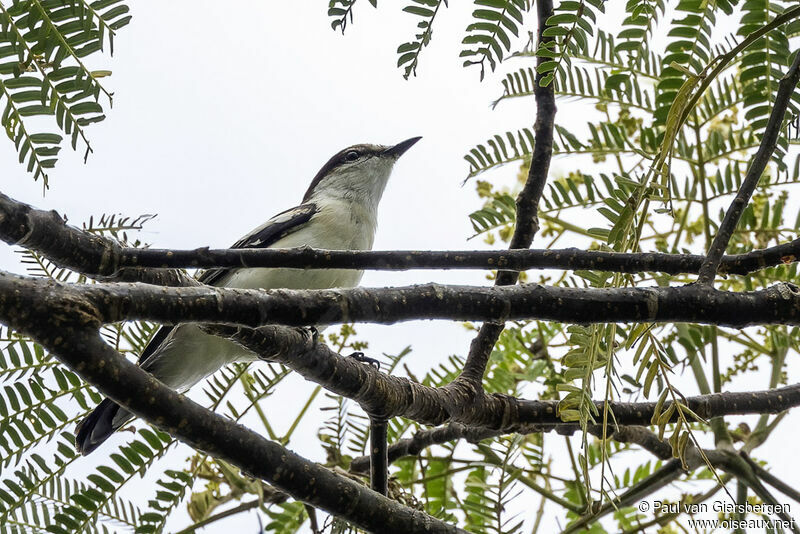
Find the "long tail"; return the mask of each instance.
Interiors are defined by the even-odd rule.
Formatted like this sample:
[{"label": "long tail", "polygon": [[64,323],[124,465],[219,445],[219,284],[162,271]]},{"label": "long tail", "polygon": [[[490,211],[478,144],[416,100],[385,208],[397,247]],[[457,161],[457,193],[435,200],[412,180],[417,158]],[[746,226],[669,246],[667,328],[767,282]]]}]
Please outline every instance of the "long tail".
[{"label": "long tail", "polygon": [[77,425],[75,442],[76,450],[83,455],[87,455],[93,451],[114,433],[118,429],[132,419],[133,415],[110,399],[106,398],[84,419]]}]

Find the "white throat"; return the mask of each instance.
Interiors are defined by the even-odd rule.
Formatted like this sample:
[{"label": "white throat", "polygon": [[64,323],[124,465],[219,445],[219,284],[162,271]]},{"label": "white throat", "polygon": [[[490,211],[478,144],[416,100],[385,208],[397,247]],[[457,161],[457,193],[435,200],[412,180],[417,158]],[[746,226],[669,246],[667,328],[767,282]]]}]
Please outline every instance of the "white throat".
[{"label": "white throat", "polygon": [[375,213],[384,191],[396,159],[388,157],[379,157],[375,156],[356,165],[339,167],[331,171],[316,187],[308,200],[311,202],[337,199],[359,205],[364,209]]}]

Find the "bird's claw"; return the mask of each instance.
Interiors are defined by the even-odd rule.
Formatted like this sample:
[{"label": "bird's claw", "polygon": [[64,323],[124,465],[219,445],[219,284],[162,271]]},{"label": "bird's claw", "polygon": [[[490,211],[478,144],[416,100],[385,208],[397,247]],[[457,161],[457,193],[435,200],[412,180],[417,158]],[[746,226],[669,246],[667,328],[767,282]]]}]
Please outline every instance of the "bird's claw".
[{"label": "bird's claw", "polygon": [[305,326],[300,328],[310,337],[313,346],[317,346],[319,339],[319,330],[314,326]]},{"label": "bird's claw", "polygon": [[377,370],[380,370],[380,363],[378,360],[365,356],[363,352],[359,351],[352,353],[349,357],[354,359],[360,362],[375,366]]}]

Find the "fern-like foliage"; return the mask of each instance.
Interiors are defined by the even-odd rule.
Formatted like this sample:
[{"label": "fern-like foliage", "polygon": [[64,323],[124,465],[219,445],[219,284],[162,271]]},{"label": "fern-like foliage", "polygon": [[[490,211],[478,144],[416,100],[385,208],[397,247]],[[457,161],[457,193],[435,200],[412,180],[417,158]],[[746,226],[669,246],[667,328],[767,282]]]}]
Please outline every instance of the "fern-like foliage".
[{"label": "fern-like foliage", "polygon": [[[767,122],[779,81],[791,61],[788,37],[785,31],[779,28],[768,32],[744,52],[740,61],[738,80],[742,88],[745,111],[744,118],[751,126],[759,139]],[[791,2],[756,0],[748,0],[743,3],[739,32],[739,36],[746,36],[767,23],[777,14],[796,3]],[[788,149],[788,139],[780,135],[774,157],[775,162],[782,162]],[[796,116],[800,107],[800,96],[795,94],[790,105],[792,114]]]},{"label": "fern-like foliage", "polygon": [[[103,80],[111,71],[90,69],[84,62],[86,56],[106,51],[112,54],[115,32],[130,22],[129,8],[120,0],[78,0],[67,2],[60,0],[13,0],[8,7],[0,3],[0,103],[3,107],[0,123],[17,149],[20,163],[47,187],[48,171],[55,163],[65,135],[74,150],[82,143],[86,156],[92,151],[85,128],[106,118],[101,99],[111,106],[112,94],[103,84]],[[50,132],[40,132],[42,122],[34,119],[39,116],[52,117]]]},{"label": "fern-like foliage", "polygon": [[547,59],[538,66],[537,71],[543,75],[541,83],[544,87],[551,84],[555,78],[556,73],[564,67],[564,63],[569,63],[570,51],[578,50],[586,47],[588,40],[587,35],[593,35],[597,16],[596,11],[603,12],[604,8],[603,0],[570,0],[560,2],[555,10],[555,14],[546,21],[547,28],[543,31],[543,36],[552,40],[542,42],[536,54]]},{"label": "fern-like foliage", "polygon": [[[610,156],[620,155],[633,156],[637,155],[646,157],[657,150],[655,130],[648,128],[639,128],[635,120],[630,122],[624,120],[620,122],[601,122],[588,125],[590,134],[588,139],[582,141],[566,127],[556,125],[552,152],[556,155],[579,154],[592,155],[595,160],[599,162]],[[484,143],[476,145],[464,158],[470,165],[467,180],[486,171],[509,163],[525,161],[530,157],[534,144],[534,133],[528,128],[523,128],[515,132],[507,132],[502,135],[495,135]],[[632,141],[631,136],[632,131],[637,134]]]},{"label": "fern-like foliage", "polygon": [[[649,90],[641,86],[637,78],[629,78],[624,75],[616,75],[604,70],[598,70],[590,71],[584,67],[575,65],[568,68],[557,70],[557,94],[566,97],[578,97],[600,102],[635,108],[648,112],[652,111],[652,96]],[[502,82],[504,90],[503,95],[492,104],[494,108],[504,99],[534,96],[535,73],[534,69],[527,67],[507,75]]]},{"label": "fern-like foliage", "polygon": [[[76,375],[47,357],[38,345],[22,340],[17,343],[8,345],[5,350],[10,357],[10,366],[3,369],[7,372],[15,368],[20,371],[11,384],[4,385],[0,398],[0,412],[3,422],[0,432],[0,447],[3,451],[2,462],[4,467],[19,464],[25,452],[51,440],[68,426],[76,422],[76,417],[67,415],[73,402],[86,405],[86,396],[96,397]],[[16,348],[20,349],[27,372],[20,369],[22,363],[18,357]],[[18,376],[24,373],[27,377]]]},{"label": "fern-like foliage", "polygon": [[[759,145],[780,77],[791,60],[787,39],[799,32],[800,25],[777,26],[760,38],[752,36],[790,7],[785,2],[706,2],[687,0],[670,7],[660,1],[632,0],[626,4],[627,19],[616,35],[596,31],[592,42],[571,39],[570,28],[579,24],[580,3],[566,3],[574,16],[552,17],[556,42],[536,51],[550,61],[538,73],[531,63],[509,73],[502,82],[502,93],[495,106],[507,99],[533,97],[537,74],[551,74],[558,99],[591,103],[598,113],[584,125],[556,125],[553,150],[556,155],[589,156],[599,168],[578,164],[549,178],[539,208],[540,236],[555,241],[565,234],[601,250],[643,250],[651,246],[665,252],[705,250],[724,215],[722,207],[741,185],[751,156]],[[560,398],[559,413],[563,420],[578,422],[582,427],[608,420],[613,426],[614,414],[592,402],[604,388],[607,400],[620,394],[658,398],[653,423],[659,437],[670,444],[674,457],[684,459],[686,448],[697,432],[699,419],[683,404],[677,378],[689,361],[709,361],[721,336],[738,347],[729,368],[721,373],[720,383],[756,368],[759,361],[770,361],[776,370],[795,342],[784,327],[770,328],[764,336],[741,333],[720,334],[719,328],[690,325],[614,325],[562,326],[553,334],[562,348],[555,371],[539,362],[537,369],[552,384],[541,395]],[[785,153],[795,141],[783,131],[775,157],[732,238],[728,251],[744,252],[793,239],[799,222],[787,209],[787,188],[798,184],[800,157],[786,158]],[[640,483],[657,468],[649,465],[606,483],[609,458],[617,452],[616,447],[600,446],[584,433],[580,447],[585,452],[572,467],[574,482],[564,485],[563,497],[583,508],[594,491],[623,490]],[[526,174],[535,140],[531,129],[524,127],[492,137],[466,153],[470,178],[510,163],[522,164],[518,179]],[[469,215],[475,233],[490,242],[509,240],[516,215],[516,187],[496,189],[485,175],[475,182],[484,206]],[[619,287],[691,281],[690,276],[624,275],[599,271],[579,271],[554,277],[542,273],[541,280],[572,287]],[[491,472],[471,470],[467,525],[486,532],[491,526]],[[515,385],[513,370],[524,368],[525,344],[497,347],[487,374],[487,389],[502,391]],[[728,289],[745,290],[792,278],[797,266],[785,265],[719,283]],[[720,32],[719,18],[730,14],[739,21],[737,39]],[[620,509],[616,515],[620,531],[640,520],[636,509]],[[660,50],[647,38],[666,25],[666,45]],[[529,61],[534,55],[524,50],[514,57]],[[568,214],[581,209],[580,224]],[[792,115],[800,98],[793,94]]]},{"label": "fern-like foliage", "polygon": [[666,48],[666,53],[663,59],[663,70],[657,87],[658,91],[656,99],[658,110],[655,115],[656,120],[666,123],[668,113],[686,77],[686,73],[673,65],[681,66],[696,74],[703,72],[714,55],[712,48],[713,39],[712,34],[716,24],[716,13],[712,5],[701,0],[682,0],[676,8],[676,17],[672,22],[672,27],[669,32],[670,41]]},{"label": "fern-like foliage", "polygon": [[518,37],[520,33],[519,29],[523,25],[525,13],[530,9],[532,3],[528,0],[474,0],[476,8],[472,14],[474,21],[467,26],[466,30],[467,34],[461,43],[466,46],[459,56],[466,58],[464,62],[465,66],[476,65],[480,67],[481,81],[485,77],[487,62],[489,67],[493,71],[511,49],[512,43],[509,33],[514,37]]},{"label": "fern-like foliage", "polygon": [[665,12],[665,0],[628,0],[625,7],[626,17],[622,23],[623,29],[618,34],[620,41],[615,49],[619,53],[627,53],[629,60],[629,65],[633,68],[637,68],[641,62],[648,54],[646,43],[652,36],[653,31],[659,19]]},{"label": "fern-like foliage", "polygon": [[293,534],[297,532],[306,519],[306,510],[302,502],[293,501],[293,502],[282,503],[268,510],[267,515],[270,520],[265,526],[265,532],[277,534]]},{"label": "fern-like foliage", "polygon": [[396,51],[399,55],[397,63],[398,67],[404,68],[404,78],[408,79],[411,74],[416,75],[416,71],[421,51],[430,43],[432,36],[433,23],[436,17],[440,12],[442,6],[447,7],[447,0],[412,0],[412,3],[402,9],[403,11],[414,15],[420,19],[417,25],[420,33],[416,34],[413,40],[400,45]]},{"label": "fern-like foliage", "polygon": [[[141,430],[142,440],[135,440],[111,457],[116,467],[105,465],[87,477],[88,482],[73,482],[66,474],[69,468],[79,457],[72,450],[75,437],[69,432],[102,397],[79,377],[48,354],[37,344],[23,337],[9,334],[0,356],[0,379],[4,384],[0,396],[0,446],[3,468],[14,467],[13,476],[4,470],[2,484],[11,489],[0,510],[0,525],[22,525],[31,518],[39,518],[38,529],[58,533],[107,531],[107,524],[135,528],[143,522],[137,505],[117,495],[119,488],[163,455],[171,439],[165,434]],[[144,246],[131,232],[138,232],[152,216],[130,217],[103,215],[90,218],[83,226],[86,231],[117,240],[123,245]],[[151,323],[106,325],[101,332],[106,342],[123,352],[140,352],[156,328]],[[31,274],[68,282],[82,282],[85,278],[71,271],[57,267],[37,254],[22,250],[21,260]],[[45,454],[54,454],[52,460],[44,461]],[[55,448],[55,453],[44,452]]]},{"label": "fern-like foliage", "polygon": [[[345,32],[348,22],[353,23],[353,10],[357,0],[330,0],[328,10],[328,16],[331,17],[331,26],[333,30],[339,29],[343,33]],[[373,7],[377,7],[377,0],[368,0]]]}]

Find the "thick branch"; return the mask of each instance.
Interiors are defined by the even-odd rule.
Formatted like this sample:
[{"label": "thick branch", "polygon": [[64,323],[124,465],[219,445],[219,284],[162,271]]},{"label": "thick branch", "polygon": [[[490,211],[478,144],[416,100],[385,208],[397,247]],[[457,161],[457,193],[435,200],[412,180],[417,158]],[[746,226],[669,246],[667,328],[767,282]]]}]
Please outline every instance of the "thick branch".
[{"label": "thick branch", "polygon": [[298,326],[358,322],[369,322],[387,324],[416,319],[482,320],[486,321],[534,319],[586,324],[602,322],[688,322],[737,327],[762,324],[800,324],[800,288],[791,283],[779,283],[767,289],[748,292],[727,292],[704,286],[613,288],[609,289],[552,287],[531,284],[519,286],[481,287],[430,284],[392,288],[361,288],[318,290],[246,290],[210,287],[165,287],[134,283],[80,284],[63,284],[50,280],[15,275],[0,271],[0,297],[18,292],[30,294],[46,292],[48,300],[89,300],[95,308],[97,316],[105,323],[145,319],[167,324],[187,322],[213,323],[256,327],[268,324]]},{"label": "thick branch", "polygon": [[351,480],[305,459],[274,442],[268,440],[242,426],[212,412],[170,389],[126,359],[103,341],[97,329],[100,325],[90,302],[77,300],[66,302],[55,299],[48,301],[45,292],[3,292],[0,296],[0,321],[33,338],[87,381],[135,414],[195,448],[222,459],[300,500],[325,510],[370,531],[402,534],[414,532],[463,533],[464,531],[386,498]]},{"label": "thick branch", "polygon": [[[402,377],[382,374],[373,367],[339,355],[324,344],[314,344],[310,336],[297,329],[270,326],[257,329],[222,327],[209,327],[212,332],[226,336],[267,360],[284,364],[305,378],[321,385],[330,391],[356,401],[369,413],[387,418],[400,416],[425,424],[459,423],[434,432],[434,437],[423,436],[417,443],[420,449],[429,445],[428,439],[447,441],[463,437],[473,440],[513,432],[526,433],[551,430],[556,426],[560,432],[570,432],[578,428],[576,424],[562,422],[558,414],[558,400],[525,400],[503,395],[485,393],[447,386],[440,388],[425,386]],[[713,416],[756,413],[777,413],[800,404],[800,384],[770,390],[738,393],[719,393],[685,398],[684,404],[700,416],[707,419]],[[649,425],[656,406],[655,402],[630,403],[610,402],[609,407],[618,426]],[[668,400],[659,412],[664,413],[671,404]],[[603,407],[603,401],[595,401],[598,410]],[[653,448],[645,447],[659,455]]]},{"label": "thick branch", "polygon": [[623,322],[682,322],[714,324],[739,328],[759,324],[800,324],[800,288],[792,284],[780,283],[765,290],[737,293],[694,286],[602,289],[567,288],[532,285],[490,288],[431,284],[393,288],[368,289],[364,288],[324,290],[280,290],[264,291],[209,288],[163,288],[141,284],[105,284],[101,286],[76,286],[70,290],[87,295],[96,302],[107,322],[131,319],[150,319],[165,323],[190,322],[221,322],[257,327],[265,324],[302,325],[358,322],[393,323],[414,319],[495,320],[539,319],[572,323]]},{"label": "thick branch", "polygon": [[727,211],[716,235],[708,251],[706,260],[701,267],[698,280],[699,284],[709,284],[713,283],[718,266],[736,227],[777,145],[777,141],[788,105],[800,79],[800,49],[795,54],[794,60],[790,68],[780,81],[773,108],[758,150],[754,156],[749,169],[736,195]]},{"label": "thick branch", "polygon": [[[0,321],[34,338],[102,391],[137,414],[197,448],[223,458],[299,499],[344,517],[366,528],[375,528],[376,521],[391,517],[391,523],[379,525],[382,532],[411,532],[425,524],[442,532],[455,530],[399,505],[307,461],[229,421],[218,417],[174,392],[124,359],[100,339],[97,329],[101,323],[100,309],[109,306],[114,309],[125,308],[124,303],[108,298],[102,303],[85,295],[93,288],[72,287],[52,282],[0,275]],[[297,354],[286,356],[276,355],[276,360],[284,359],[308,378],[335,385],[331,389],[361,402],[372,413],[379,413],[370,405],[388,411],[400,406],[402,412],[385,415],[403,415],[419,420],[432,412],[452,416],[447,410],[454,406],[456,416],[465,419],[471,414],[475,424],[530,432],[533,425],[558,426],[555,401],[522,401],[505,396],[484,394],[468,403],[454,396],[457,390],[427,388],[400,378],[382,375],[373,368],[328,352],[297,331],[291,331],[297,338],[284,344],[287,328],[269,327],[261,330],[237,332],[234,337],[248,347],[257,350],[264,347],[274,352],[276,347],[300,347]],[[703,417],[735,413],[781,411],[800,403],[800,387],[796,386],[771,391],[739,394],[724,393],[684,399],[686,405]],[[619,425],[649,424],[655,403],[610,403]],[[208,288],[159,288],[164,302],[170,294],[209,291],[218,291],[220,299],[205,298],[225,309],[224,291]],[[144,285],[108,284],[130,288],[148,288]],[[336,487],[335,493],[324,489]],[[274,333],[271,339],[263,333]]]}]

